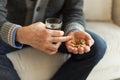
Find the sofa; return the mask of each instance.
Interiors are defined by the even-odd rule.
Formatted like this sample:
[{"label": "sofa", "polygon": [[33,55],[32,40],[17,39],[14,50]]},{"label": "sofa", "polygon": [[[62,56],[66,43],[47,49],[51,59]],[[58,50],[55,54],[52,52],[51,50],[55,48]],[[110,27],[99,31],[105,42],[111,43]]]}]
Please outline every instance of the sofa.
[{"label": "sofa", "polygon": [[[113,80],[119,78],[120,78],[120,38],[120,0],[84,0],[84,9],[86,21],[86,25],[87,29],[97,34],[103,38],[106,41],[107,45],[107,50],[105,55],[101,61],[97,64],[89,75],[87,79],[88,80]],[[31,47],[29,47],[16,51],[12,52],[8,54],[7,55],[12,62],[17,72],[21,79],[22,80],[50,80],[50,79],[64,62],[69,58],[69,55],[63,54],[48,55],[41,52]]]}]

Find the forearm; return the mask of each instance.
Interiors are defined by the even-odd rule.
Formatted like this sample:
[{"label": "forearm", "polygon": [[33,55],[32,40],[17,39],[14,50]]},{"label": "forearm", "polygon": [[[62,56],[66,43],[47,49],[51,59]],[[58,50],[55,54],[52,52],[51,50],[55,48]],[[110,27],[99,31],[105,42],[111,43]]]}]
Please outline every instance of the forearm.
[{"label": "forearm", "polygon": [[72,30],[75,31],[84,30],[85,26],[85,22],[83,8],[83,0],[76,0],[72,1],[70,0],[66,0],[65,5],[66,3],[66,5],[63,11],[63,28],[64,26],[63,31],[64,29],[65,33],[67,33]]},{"label": "forearm", "polygon": [[84,31],[84,26],[76,22],[72,22],[74,23],[71,23],[67,25],[66,26],[64,30],[65,31],[65,35],[69,34],[71,32],[80,31]]},{"label": "forearm", "polygon": [[19,48],[21,47],[17,46],[19,47],[15,46],[20,44],[16,44],[15,40],[16,32],[19,28],[20,27],[22,26],[9,22],[6,18],[7,18],[7,11],[6,7],[7,3],[7,0],[0,0],[0,36],[3,41],[14,47]]}]

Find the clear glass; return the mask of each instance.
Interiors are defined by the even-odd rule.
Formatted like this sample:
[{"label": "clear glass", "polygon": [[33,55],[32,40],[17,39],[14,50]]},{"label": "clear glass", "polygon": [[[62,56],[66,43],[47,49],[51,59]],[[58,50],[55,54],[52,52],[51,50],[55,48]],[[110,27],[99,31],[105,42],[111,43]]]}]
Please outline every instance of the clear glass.
[{"label": "clear glass", "polygon": [[62,20],[58,18],[47,18],[45,22],[46,26],[48,29],[57,30],[61,30],[62,22]]}]

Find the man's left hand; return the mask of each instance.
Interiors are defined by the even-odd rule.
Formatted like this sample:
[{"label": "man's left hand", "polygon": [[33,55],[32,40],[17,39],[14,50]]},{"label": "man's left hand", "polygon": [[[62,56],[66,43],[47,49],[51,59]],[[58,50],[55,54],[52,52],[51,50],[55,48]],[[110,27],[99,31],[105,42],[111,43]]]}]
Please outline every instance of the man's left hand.
[{"label": "man's left hand", "polygon": [[78,31],[80,32],[72,32],[68,34],[68,35],[72,37],[72,39],[66,42],[66,46],[69,52],[72,52],[74,54],[82,54],[86,53],[90,51],[90,47],[94,44],[94,40],[93,39],[87,32],[83,31]]}]

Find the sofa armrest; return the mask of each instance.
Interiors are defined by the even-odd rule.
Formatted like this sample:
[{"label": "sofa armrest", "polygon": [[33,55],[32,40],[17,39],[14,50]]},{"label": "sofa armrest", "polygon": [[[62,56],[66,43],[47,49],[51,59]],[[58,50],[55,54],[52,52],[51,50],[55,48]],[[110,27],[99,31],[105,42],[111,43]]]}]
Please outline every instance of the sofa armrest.
[{"label": "sofa armrest", "polygon": [[112,15],[112,18],[114,23],[120,26],[120,0],[113,0]]}]

